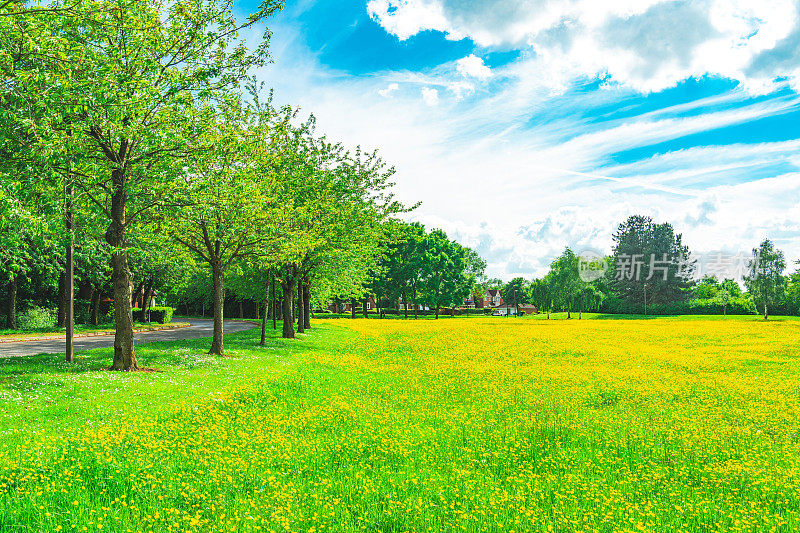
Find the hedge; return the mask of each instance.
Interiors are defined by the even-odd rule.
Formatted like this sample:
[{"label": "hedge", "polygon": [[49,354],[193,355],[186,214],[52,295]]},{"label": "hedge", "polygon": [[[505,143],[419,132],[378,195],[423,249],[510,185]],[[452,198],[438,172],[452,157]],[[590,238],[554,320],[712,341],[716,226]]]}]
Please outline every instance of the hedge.
[{"label": "hedge", "polygon": [[[164,324],[171,322],[175,309],[171,307],[151,307],[149,310],[149,317],[151,322],[154,322]],[[133,320],[139,322],[144,322],[143,310],[139,308],[133,308]]]},{"label": "hedge", "polygon": [[[455,315],[491,315],[493,310],[490,307],[485,309],[455,309]],[[352,312],[337,313],[333,313],[329,311],[315,311],[315,316],[319,318],[352,318]],[[380,309],[387,316],[393,316],[404,317],[406,311],[390,308]],[[434,316],[436,312],[434,308],[430,310],[417,310],[417,316]],[[439,314],[441,316],[450,316],[450,308],[441,308]],[[373,309],[368,311],[368,316],[379,316],[378,310]],[[363,311],[357,309],[356,318],[363,318]],[[408,310],[408,318],[414,317],[414,310]]]},{"label": "hedge", "polygon": [[[688,315],[692,314],[703,315],[723,315],[723,304],[718,298],[711,299],[696,299],[683,302],[676,302],[668,304],[653,304],[647,306],[647,315]],[[613,314],[644,314],[644,308],[642,304],[632,304],[617,298],[607,298],[601,308],[601,312]],[[725,309],[725,314],[736,315],[754,315],[758,313],[752,299],[741,297],[730,299]]]}]

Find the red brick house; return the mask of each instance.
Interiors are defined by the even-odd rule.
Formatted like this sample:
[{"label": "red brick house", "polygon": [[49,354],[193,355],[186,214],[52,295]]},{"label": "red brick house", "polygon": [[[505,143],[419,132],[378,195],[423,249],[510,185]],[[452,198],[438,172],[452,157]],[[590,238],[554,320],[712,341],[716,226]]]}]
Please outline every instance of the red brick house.
[{"label": "red brick house", "polygon": [[413,311],[415,307],[419,311],[423,311],[430,310],[430,307],[423,305],[417,304],[416,306],[411,303],[405,304],[401,297],[397,303],[397,309],[401,311],[405,311],[407,305],[408,311]]},{"label": "red brick house", "polygon": [[[338,304],[332,302],[329,306],[329,311],[336,313],[344,313],[352,311],[352,301],[345,301]],[[367,311],[371,311],[376,309],[376,302],[371,295],[367,300]],[[363,299],[358,299],[356,305],[357,309],[363,312],[362,306],[364,301]]]}]

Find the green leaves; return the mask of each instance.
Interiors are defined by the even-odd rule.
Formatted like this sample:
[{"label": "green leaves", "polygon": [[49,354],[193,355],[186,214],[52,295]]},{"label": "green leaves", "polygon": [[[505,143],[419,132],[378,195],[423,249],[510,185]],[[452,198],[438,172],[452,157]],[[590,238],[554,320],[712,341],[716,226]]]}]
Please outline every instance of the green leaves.
[{"label": "green leaves", "polygon": [[786,265],[783,252],[775,247],[771,240],[765,239],[758,247],[753,249],[753,257],[749,264],[750,271],[744,280],[747,288],[756,304],[764,309],[764,317],[767,318],[767,307],[776,303],[784,297],[786,284],[786,279],[783,275]]}]

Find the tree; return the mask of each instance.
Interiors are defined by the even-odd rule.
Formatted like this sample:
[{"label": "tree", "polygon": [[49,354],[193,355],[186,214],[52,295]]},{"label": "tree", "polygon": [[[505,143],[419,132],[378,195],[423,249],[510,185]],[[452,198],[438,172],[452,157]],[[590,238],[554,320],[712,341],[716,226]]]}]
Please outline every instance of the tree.
[{"label": "tree", "polygon": [[567,310],[567,319],[571,318],[571,312],[576,300],[585,284],[580,280],[578,265],[578,258],[571,249],[566,248],[562,254],[551,263],[551,270],[549,283],[550,287],[550,294],[554,302],[559,308]]},{"label": "tree", "polygon": [[609,282],[616,295],[631,304],[668,303],[685,300],[689,295],[694,265],[687,246],[682,244],[682,236],[675,233],[673,228],[669,223],[657,224],[649,217],[636,215],[630,217],[619,226],[613,237],[614,241],[612,263],[616,267],[607,271]]},{"label": "tree", "polygon": [[694,297],[698,299],[710,299],[715,298],[722,289],[722,287],[715,276],[706,275],[698,282],[693,289]]},{"label": "tree", "polygon": [[786,266],[783,252],[775,248],[773,242],[766,238],[758,247],[753,249],[753,256],[748,265],[749,273],[744,280],[747,288],[756,305],[762,306],[764,311],[764,319],[768,320],[768,306],[773,305],[782,296],[785,289],[786,280],[782,274]]},{"label": "tree", "polygon": [[[225,0],[191,0],[167,5],[149,0],[70,0],[69,9],[50,16],[40,34],[40,55],[45,57],[17,85],[17,90],[30,97],[36,115],[46,111],[48,119],[37,122],[38,149],[53,155],[50,167],[65,174],[105,217],[108,225],[104,238],[112,248],[111,257],[116,329],[113,370],[136,370],[131,311],[131,276],[128,261],[129,229],[142,214],[174,196],[176,160],[194,151],[194,137],[186,134],[193,120],[195,100],[210,98],[238,85],[249,68],[263,64],[266,56],[269,35],[250,52],[239,32],[265,18],[281,6],[278,2],[269,0],[242,23],[234,18],[231,3]],[[65,162],[64,154],[74,153],[76,145],[83,159]],[[56,1],[48,6],[57,8],[63,5]]]},{"label": "tree", "polygon": [[546,276],[539,279],[534,279],[528,286],[529,301],[539,310],[546,310],[549,318],[549,314],[552,303],[551,287],[550,284],[551,277]]},{"label": "tree", "polygon": [[[793,273],[792,273],[788,281],[787,288],[787,298],[794,314],[800,314],[800,269],[798,269]],[[800,260],[796,264],[800,265]]]},{"label": "tree", "polygon": [[[386,165],[376,152],[366,153],[359,148],[349,152],[341,145],[314,136],[314,117],[298,128],[286,128],[286,134],[278,142],[281,156],[276,160],[275,170],[281,190],[292,207],[291,227],[288,231],[294,252],[287,255],[278,271],[278,278],[287,297],[297,294],[302,306],[303,328],[310,326],[310,302],[328,300],[333,297],[353,300],[365,297],[383,251],[381,241],[384,234],[383,223],[388,217],[409,210],[393,199],[391,178],[395,171]],[[284,337],[294,336],[291,324],[291,303],[283,308],[290,313],[284,316]]]},{"label": "tree", "polygon": [[727,313],[727,306],[731,298],[730,292],[723,286],[718,293],[718,297],[723,306],[723,316],[725,317]]},{"label": "tree", "polygon": [[424,226],[418,223],[408,223],[391,219],[386,223],[385,244],[386,251],[381,261],[382,275],[379,290],[387,300],[402,301],[404,305],[404,316],[408,319],[408,304],[415,291],[419,277],[419,273],[415,267],[419,265],[413,260],[418,252],[418,244],[423,239],[425,232]]},{"label": "tree", "polygon": [[740,286],[738,282],[733,279],[724,279],[720,284],[721,290],[727,291],[731,298],[737,298],[742,297],[742,291]]},{"label": "tree", "polygon": [[593,285],[591,284],[585,284],[581,289],[579,293],[579,319],[581,319],[583,311],[597,310],[602,304],[604,294]]},{"label": "tree", "polygon": [[229,95],[215,107],[206,109],[205,121],[199,141],[208,148],[191,159],[182,187],[182,200],[180,206],[167,208],[170,221],[166,229],[176,241],[194,253],[208,265],[212,277],[213,295],[214,329],[209,353],[223,356],[223,311],[225,295],[224,282],[225,273],[235,261],[258,252],[263,253],[266,242],[275,242],[277,238],[274,178],[269,171],[274,156],[268,139],[269,117],[260,117],[255,122],[236,95]]},{"label": "tree", "polygon": [[503,300],[507,303],[511,303],[518,312],[519,308],[519,305],[529,303],[528,292],[524,278],[520,277],[516,277],[504,285],[502,289]]},{"label": "tree", "polygon": [[424,252],[424,258],[418,264],[424,268],[422,278],[422,290],[425,302],[436,309],[437,320],[441,307],[459,305],[468,294],[475,281],[473,274],[469,272],[467,260],[468,249],[449,239],[443,231],[438,229],[432,231],[422,239],[421,248]]}]

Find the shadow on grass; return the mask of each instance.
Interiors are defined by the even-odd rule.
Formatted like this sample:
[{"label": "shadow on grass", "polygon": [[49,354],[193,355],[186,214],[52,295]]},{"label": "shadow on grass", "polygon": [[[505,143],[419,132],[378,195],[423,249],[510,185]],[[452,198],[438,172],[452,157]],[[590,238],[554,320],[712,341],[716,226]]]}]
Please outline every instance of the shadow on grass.
[{"label": "shadow on grass", "polygon": [[[73,364],[64,361],[64,354],[45,353],[36,355],[0,358],[0,378],[30,374],[75,374],[105,370],[112,364],[114,351],[112,347],[102,347],[76,352]],[[210,337],[196,339],[173,341],[158,341],[136,346],[135,350],[139,366],[154,368],[165,367],[184,368],[191,364],[190,360],[199,357],[212,357],[207,354],[210,344]],[[225,334],[225,342],[228,347],[234,349],[253,346],[250,331]]]},{"label": "shadow on grass", "polygon": [[[76,352],[74,362],[66,363],[63,354],[42,354],[16,357],[0,358],[0,387],[10,378],[34,374],[40,375],[77,374],[107,370],[113,361],[113,347],[103,347]],[[211,343],[211,336],[194,339],[149,342],[135,347],[137,360],[140,367],[162,370],[188,370],[212,366],[222,358],[208,353]],[[279,321],[276,331],[268,326],[265,346],[260,346],[260,328],[228,333],[224,337],[225,354],[236,358],[254,350],[285,350],[302,344],[304,349],[314,349],[317,343],[305,343],[305,337],[301,335],[298,342],[281,339],[281,326]]]}]

